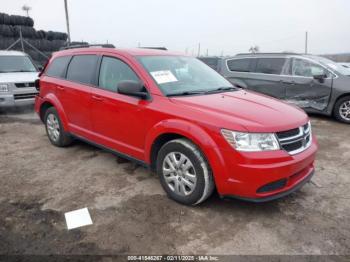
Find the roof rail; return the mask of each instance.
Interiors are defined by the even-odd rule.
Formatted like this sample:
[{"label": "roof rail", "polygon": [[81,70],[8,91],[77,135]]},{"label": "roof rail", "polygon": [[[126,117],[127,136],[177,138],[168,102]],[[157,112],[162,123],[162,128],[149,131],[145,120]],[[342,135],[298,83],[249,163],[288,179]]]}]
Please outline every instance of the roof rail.
[{"label": "roof rail", "polygon": [[83,44],[81,45],[72,45],[64,47],[61,47],[60,50],[65,50],[79,48],[86,48],[93,47],[110,48],[114,48],[116,47],[112,44]]},{"label": "roof rail", "polygon": [[260,52],[256,53],[242,53],[236,54],[236,56],[251,55],[300,55],[299,53],[289,52],[279,52],[263,53]]},{"label": "roof rail", "polygon": [[167,51],[168,49],[165,47],[140,47],[138,48],[147,49],[154,49]]}]

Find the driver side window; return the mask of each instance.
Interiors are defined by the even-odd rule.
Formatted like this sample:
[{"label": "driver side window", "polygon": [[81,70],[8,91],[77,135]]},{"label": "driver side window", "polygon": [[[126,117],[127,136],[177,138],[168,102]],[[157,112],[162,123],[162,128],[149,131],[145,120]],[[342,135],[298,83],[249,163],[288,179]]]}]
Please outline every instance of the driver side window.
[{"label": "driver side window", "polygon": [[310,61],[302,59],[300,59],[294,58],[292,64],[292,75],[296,76],[311,77],[315,76],[316,75],[325,75],[329,76],[329,73],[321,66]]},{"label": "driver side window", "polygon": [[102,59],[100,70],[99,79],[99,87],[115,92],[117,92],[117,86],[120,81],[131,80],[139,82],[140,81],[138,77],[135,73],[127,64],[120,60],[116,58],[108,57],[104,56]]}]

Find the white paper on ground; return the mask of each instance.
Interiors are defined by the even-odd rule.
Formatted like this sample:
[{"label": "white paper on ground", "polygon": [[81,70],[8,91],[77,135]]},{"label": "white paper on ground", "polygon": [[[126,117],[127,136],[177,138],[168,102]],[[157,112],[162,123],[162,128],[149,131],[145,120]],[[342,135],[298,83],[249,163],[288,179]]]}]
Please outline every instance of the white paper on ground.
[{"label": "white paper on ground", "polygon": [[65,213],[65,217],[68,230],[84,226],[93,224],[88,210],[87,208],[82,208],[84,209],[80,209],[72,211]]},{"label": "white paper on ground", "polygon": [[158,71],[150,72],[151,74],[158,84],[168,83],[170,82],[174,82],[178,81],[177,79],[170,70],[164,70],[162,71]]}]

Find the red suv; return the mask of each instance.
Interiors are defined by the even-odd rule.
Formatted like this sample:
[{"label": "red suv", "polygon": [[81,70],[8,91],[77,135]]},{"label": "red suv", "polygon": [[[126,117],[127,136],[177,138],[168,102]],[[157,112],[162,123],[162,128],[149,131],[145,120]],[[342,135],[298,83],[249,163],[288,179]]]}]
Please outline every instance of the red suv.
[{"label": "red suv", "polygon": [[200,203],[210,196],[215,187],[221,197],[232,197],[257,202],[272,200],[286,195],[296,190],[309,181],[314,172],[314,162],[317,144],[311,132],[311,126],[307,115],[301,110],[269,97],[235,87],[208,66],[195,58],[167,51],[144,49],[123,50],[112,48],[89,48],[69,49],[55,53],[41,74],[37,87],[40,91],[35,103],[35,109],[46,126],[48,136],[52,144],[60,147],[69,145],[75,137],[151,168],[159,175],[162,186],[170,198],[184,204],[193,205]]}]

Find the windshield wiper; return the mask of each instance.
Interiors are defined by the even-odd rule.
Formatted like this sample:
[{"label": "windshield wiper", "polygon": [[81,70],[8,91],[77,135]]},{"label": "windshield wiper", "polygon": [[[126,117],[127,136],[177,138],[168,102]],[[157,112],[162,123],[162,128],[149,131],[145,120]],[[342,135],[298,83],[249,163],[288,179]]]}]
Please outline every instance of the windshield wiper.
[{"label": "windshield wiper", "polygon": [[220,87],[216,89],[206,91],[205,93],[209,94],[212,93],[216,93],[228,91],[234,90],[238,90],[238,88],[236,87],[230,86],[232,87]]},{"label": "windshield wiper", "polygon": [[186,91],[182,92],[169,94],[167,95],[168,97],[175,96],[182,96],[191,95],[200,94],[204,94],[207,92],[203,91]]}]

